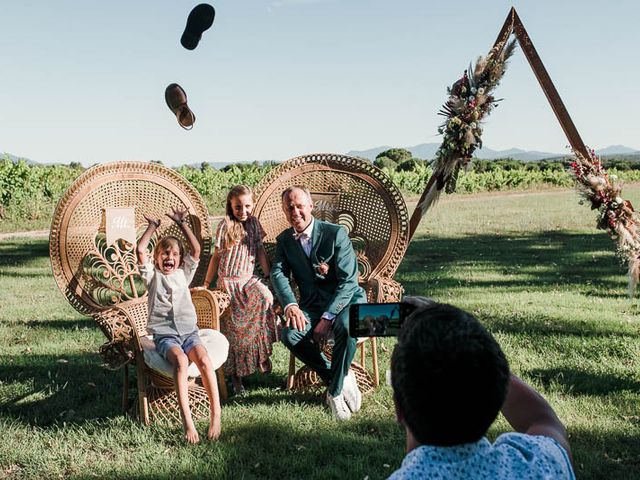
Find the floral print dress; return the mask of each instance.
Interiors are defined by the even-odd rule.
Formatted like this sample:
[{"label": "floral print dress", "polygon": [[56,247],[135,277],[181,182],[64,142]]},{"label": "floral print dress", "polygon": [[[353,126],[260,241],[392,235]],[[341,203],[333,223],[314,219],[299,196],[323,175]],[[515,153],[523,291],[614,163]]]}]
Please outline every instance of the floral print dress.
[{"label": "floral print dress", "polygon": [[226,247],[224,238],[225,220],[221,221],[216,230],[215,247],[219,249],[220,257],[218,271],[217,288],[228,292],[231,298],[231,315],[223,318],[221,324],[221,331],[229,341],[229,353],[224,368],[227,375],[245,376],[252,373],[272,355],[272,343],[276,341],[276,318],[273,308],[273,295],[254,273],[258,248],[266,234],[256,217],[249,217],[245,224],[246,236],[240,243]]}]

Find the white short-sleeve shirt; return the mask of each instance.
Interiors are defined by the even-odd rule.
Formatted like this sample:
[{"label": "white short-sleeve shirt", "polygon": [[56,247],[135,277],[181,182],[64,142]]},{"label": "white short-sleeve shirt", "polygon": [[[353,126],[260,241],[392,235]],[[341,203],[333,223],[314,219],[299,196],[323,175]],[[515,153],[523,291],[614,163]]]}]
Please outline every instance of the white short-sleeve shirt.
[{"label": "white short-sleeve shirt", "polygon": [[189,285],[195,274],[199,262],[186,253],[182,266],[171,274],[166,275],[156,268],[151,259],[144,264],[139,266],[139,270],[148,292],[148,310],[149,314],[147,326],[147,330],[154,335],[185,335],[191,333],[197,329],[197,322],[195,308],[191,299]]},{"label": "white short-sleeve shirt", "polygon": [[530,435],[512,432],[500,435],[492,445],[486,437],[474,443],[447,447],[442,447],[423,445],[416,448],[407,454],[400,468],[390,476],[388,480],[406,480],[438,478],[474,479],[575,480],[575,476],[567,453],[559,443],[550,437]]}]

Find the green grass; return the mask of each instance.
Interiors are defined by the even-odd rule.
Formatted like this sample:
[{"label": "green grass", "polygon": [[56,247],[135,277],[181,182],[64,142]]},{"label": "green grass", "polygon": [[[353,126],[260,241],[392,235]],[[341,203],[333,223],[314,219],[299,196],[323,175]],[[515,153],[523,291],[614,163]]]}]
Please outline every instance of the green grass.
[{"label": "green grass", "polygon": [[[104,338],[92,321],[74,312],[58,291],[49,269],[47,240],[12,239],[0,242],[0,432],[0,478],[92,477],[335,478],[385,478],[402,462],[404,437],[394,420],[390,387],[384,386],[365,398],[362,412],[343,425],[332,420],[319,399],[295,395],[283,389],[288,356],[281,344],[275,347],[273,375],[249,377],[249,395],[223,405],[223,434],[219,442],[190,447],[181,444],[179,429],[160,425],[146,428],[121,414],[121,373],[102,370],[97,350]],[[551,403],[568,428],[578,478],[640,478],[640,324],[638,304],[627,297],[625,271],[613,254],[613,244],[604,233],[595,229],[594,213],[578,205],[575,192],[555,190],[537,193],[445,197],[424,219],[397,274],[407,293],[427,295],[471,311],[495,334],[506,352],[513,371],[537,388]],[[492,438],[510,428],[501,416],[489,432]],[[386,339],[380,370],[386,370],[393,340]],[[640,192],[626,188],[625,197],[638,204]]]}]

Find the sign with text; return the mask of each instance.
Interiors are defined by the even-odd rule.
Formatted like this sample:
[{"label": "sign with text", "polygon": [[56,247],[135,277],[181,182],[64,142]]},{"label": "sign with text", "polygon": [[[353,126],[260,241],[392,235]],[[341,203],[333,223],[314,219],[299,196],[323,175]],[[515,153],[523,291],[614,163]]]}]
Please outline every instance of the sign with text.
[{"label": "sign with text", "polygon": [[106,237],[107,245],[112,245],[117,239],[122,239],[132,244],[136,244],[135,212],[133,207],[127,207],[123,208],[106,208],[105,211]]}]

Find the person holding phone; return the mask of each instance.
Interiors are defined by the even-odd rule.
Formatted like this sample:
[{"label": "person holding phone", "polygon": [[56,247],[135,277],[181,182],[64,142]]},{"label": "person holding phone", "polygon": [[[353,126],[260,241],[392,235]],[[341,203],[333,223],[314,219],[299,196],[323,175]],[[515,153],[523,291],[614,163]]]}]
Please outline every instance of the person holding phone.
[{"label": "person holding phone", "polygon": [[[291,226],[277,237],[275,261],[272,266],[270,275],[272,286],[280,302],[284,307],[285,323],[281,333],[281,341],[295,356],[315,371],[328,387],[327,402],[334,416],[340,420],[347,420],[360,409],[362,398],[354,374],[348,369],[356,352],[356,339],[349,336],[349,304],[366,302],[366,293],[358,284],[358,269],[356,255],[347,233],[343,227],[316,219],[312,216],[313,202],[309,190],[303,186],[294,186],[286,189],[282,195],[282,206],[286,219]],[[331,332],[334,338],[332,361],[328,361],[322,350]],[[299,290],[299,300],[295,297],[289,278],[291,274]]]},{"label": "person holding phone", "polygon": [[[389,478],[393,480],[427,478],[536,478],[575,479],[566,430],[547,401],[532,388],[511,373],[505,356],[495,339],[472,315],[453,306],[433,302],[423,297],[407,297],[403,300],[415,307],[405,320],[391,359],[391,378],[397,421],[405,427],[407,454],[400,467]],[[501,435],[492,443],[484,436],[500,410],[515,431]]]}]

